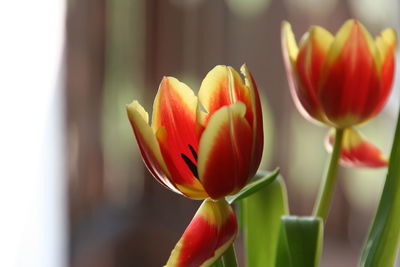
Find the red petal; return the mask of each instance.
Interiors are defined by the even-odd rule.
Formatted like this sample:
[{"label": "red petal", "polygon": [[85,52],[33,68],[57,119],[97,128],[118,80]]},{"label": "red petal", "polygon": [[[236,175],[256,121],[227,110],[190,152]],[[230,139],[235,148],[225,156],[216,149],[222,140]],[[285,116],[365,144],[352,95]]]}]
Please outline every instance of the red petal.
[{"label": "red petal", "polygon": [[153,118],[152,127],[156,134],[164,160],[171,174],[171,178],[180,190],[189,197],[198,199],[202,199],[208,197],[199,181],[194,175],[182,157],[187,157],[195,164],[197,160],[192,152],[190,146],[196,153],[198,149],[198,141],[196,133],[196,115],[197,99],[190,88],[173,77],[165,77],[162,81],[153,105]]},{"label": "red petal", "polygon": [[383,107],[391,91],[392,86],[394,77],[395,61],[394,57],[397,39],[396,32],[392,29],[387,29],[382,31],[381,35],[377,37],[375,42],[380,54],[382,60],[381,75],[381,87],[382,85],[381,96],[378,98],[382,100],[381,101],[374,111],[373,115],[379,112]]},{"label": "red petal", "polygon": [[246,113],[246,118],[252,126],[254,116],[253,113],[253,104],[249,88],[243,82],[240,76],[232,67],[219,65],[215,67],[207,74],[202,83],[198,94],[200,103],[208,113],[198,112],[198,120],[201,125],[206,126],[210,118],[216,110],[224,106],[230,105],[239,101],[244,102],[247,108]]},{"label": "red petal", "polygon": [[133,101],[132,103],[127,106],[127,113],[135,135],[137,143],[140,149],[143,160],[149,170],[152,174],[161,184],[170,189],[178,193],[180,193],[176,188],[174,184],[170,180],[170,174],[162,157],[160,149],[154,134],[148,123],[148,115],[143,108],[137,101]]},{"label": "red petal", "polygon": [[[300,73],[298,71],[296,67],[296,62],[300,56],[300,64],[305,61],[304,59],[307,49],[303,49],[302,55],[300,55],[293,32],[289,23],[285,21],[282,23],[281,36],[281,43],[283,56],[288,79],[291,93],[294,102],[297,108],[302,115],[309,120],[314,122],[322,120],[321,111],[319,104],[316,98],[316,94],[314,90],[306,87],[306,83],[301,81]],[[305,75],[304,70],[301,74]]]},{"label": "red petal", "polygon": [[[341,165],[348,167],[352,167],[359,168],[366,167],[373,168],[386,167],[388,163],[386,157],[382,154],[380,150],[370,143],[356,130],[352,128],[347,128],[344,133],[343,142],[340,161]],[[335,137],[334,136],[334,132],[331,130],[327,137],[326,143],[326,147],[329,152],[331,152]]]},{"label": "red petal", "polygon": [[227,202],[223,199],[216,201],[206,199],[202,204],[172,252],[166,266],[171,267],[188,267],[209,266],[219,258],[233,242],[236,236],[237,228],[236,218],[232,209]]},{"label": "red petal", "polygon": [[320,81],[321,69],[328,50],[329,50],[334,38],[328,31],[320,27],[314,26],[309,31],[301,43],[298,56],[296,62],[296,67],[299,80],[303,92],[299,92],[299,96],[304,96],[300,100],[313,117],[320,121],[324,122],[324,118],[322,113],[321,108],[317,94],[318,86]]},{"label": "red petal", "polygon": [[246,110],[244,103],[239,102],[232,105],[223,107],[214,113],[209,122],[201,138],[199,146],[198,165],[199,176],[206,191],[214,199],[218,199],[224,196],[235,193],[241,189],[247,182],[250,176],[250,167],[252,156],[253,134],[251,127],[244,117]]},{"label": "red petal", "polygon": [[252,75],[249,71],[246,65],[243,65],[241,69],[242,74],[245,76],[245,83],[250,89],[252,100],[253,105],[252,106],[255,119],[253,119],[253,123],[252,127],[253,131],[253,147],[252,158],[250,166],[250,172],[249,176],[252,177],[254,176],[258,169],[261,161],[263,151],[264,139],[263,125],[262,110],[260,99],[256,83]]},{"label": "red petal", "polygon": [[379,60],[377,60],[377,49],[371,37],[364,27],[359,23],[350,19],[342,27],[337,34],[324,63],[319,91],[319,98],[325,114],[335,127],[345,128],[362,122],[370,118],[376,107],[382,102],[380,81],[378,72]]}]

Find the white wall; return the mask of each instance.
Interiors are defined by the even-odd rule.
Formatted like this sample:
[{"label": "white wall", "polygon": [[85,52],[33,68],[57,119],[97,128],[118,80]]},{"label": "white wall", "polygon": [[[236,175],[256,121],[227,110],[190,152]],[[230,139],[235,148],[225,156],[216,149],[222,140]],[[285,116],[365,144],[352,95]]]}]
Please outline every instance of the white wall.
[{"label": "white wall", "polygon": [[0,0],[0,266],[11,267],[57,267],[66,266],[66,236],[65,193],[66,183],[63,170],[63,143],[62,56],[64,37],[65,4],[63,0]]}]

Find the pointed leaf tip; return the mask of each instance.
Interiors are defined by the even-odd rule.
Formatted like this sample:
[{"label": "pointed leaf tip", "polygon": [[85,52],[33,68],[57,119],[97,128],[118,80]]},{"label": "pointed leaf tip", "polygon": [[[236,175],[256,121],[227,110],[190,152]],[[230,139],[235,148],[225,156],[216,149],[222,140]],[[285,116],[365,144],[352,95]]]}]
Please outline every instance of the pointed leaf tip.
[{"label": "pointed leaf tip", "polygon": [[229,196],[226,197],[227,202],[231,204],[237,201],[247,197],[257,192],[263,188],[264,187],[273,182],[279,176],[280,170],[281,169],[277,168],[276,169],[270,172],[262,171],[258,171],[257,173],[249,183],[241,190],[237,193],[233,195]]}]

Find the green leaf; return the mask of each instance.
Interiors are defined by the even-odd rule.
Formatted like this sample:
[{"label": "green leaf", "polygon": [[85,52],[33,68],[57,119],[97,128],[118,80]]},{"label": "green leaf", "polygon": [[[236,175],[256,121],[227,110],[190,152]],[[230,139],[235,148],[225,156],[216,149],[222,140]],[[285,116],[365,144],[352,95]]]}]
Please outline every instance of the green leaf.
[{"label": "green leaf", "polygon": [[399,115],[388,168],[388,172],[378,208],[370,231],[366,242],[363,247],[360,265],[365,267],[388,266],[393,266],[395,260],[399,242],[400,234],[400,112]]},{"label": "green leaf", "polygon": [[227,196],[226,199],[229,204],[247,197],[261,189],[267,185],[271,183],[278,177],[280,170],[281,169],[277,168],[271,172],[262,171],[258,171],[257,173],[251,181],[251,182],[246,185],[243,189],[236,194],[231,196]]},{"label": "green leaf", "polygon": [[279,177],[268,184],[255,193],[241,201],[242,210],[244,242],[246,251],[246,258],[247,266],[256,267],[275,267],[275,258],[279,236],[280,219],[282,215],[288,214],[288,210],[286,188],[283,179]]},{"label": "green leaf", "polygon": [[276,267],[314,267],[318,266],[322,250],[323,234],[323,222],[321,218],[317,217],[282,216],[281,221],[280,237],[278,250],[277,252]]}]

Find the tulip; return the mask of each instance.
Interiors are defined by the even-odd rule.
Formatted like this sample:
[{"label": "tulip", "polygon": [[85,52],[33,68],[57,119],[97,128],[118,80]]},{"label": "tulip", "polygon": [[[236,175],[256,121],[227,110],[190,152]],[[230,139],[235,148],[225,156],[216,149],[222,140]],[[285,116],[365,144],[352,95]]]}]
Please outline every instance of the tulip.
[{"label": "tulip", "polygon": [[353,127],[366,121],[378,114],[383,107],[390,93],[393,81],[395,64],[394,57],[397,38],[394,29],[386,29],[374,40],[362,24],[354,20],[347,20],[335,35],[320,27],[313,26],[305,33],[298,47],[289,22],[282,22],[282,50],[291,93],[296,106],[302,115],[308,120],[335,128],[335,132],[328,135],[326,146],[332,154],[320,191],[313,214],[326,219],[328,213],[336,182],[337,166],[339,162],[344,166],[359,167],[381,167],[387,165],[387,160],[377,148],[371,144],[359,133]]},{"label": "tulip", "polygon": [[[217,66],[209,72],[203,81],[197,97],[187,85],[172,77],[163,77],[154,101],[151,127],[149,123],[149,115],[138,102],[134,101],[127,106],[127,112],[144,162],[154,178],[167,188],[192,199],[207,199],[202,206],[178,243],[168,262],[168,266],[197,266],[204,262],[208,263],[220,256],[233,241],[238,227],[227,217],[200,216],[205,211],[210,214],[227,214],[226,202],[223,197],[237,193],[244,187],[250,178],[254,176],[260,163],[263,147],[263,130],[260,100],[254,80],[245,64],[241,70],[245,78],[245,82],[231,66]],[[194,247],[191,242],[185,242],[185,236],[194,236],[197,243]],[[212,236],[218,241],[214,246],[210,246],[210,232],[220,234]],[[218,205],[208,205],[213,201],[217,201]],[[229,232],[223,229],[230,228]]]},{"label": "tulip", "polygon": [[127,112],[139,147],[145,164],[153,175],[161,184],[174,191],[193,199],[204,199],[209,197],[215,199],[237,193],[255,173],[260,163],[263,144],[263,134],[260,102],[254,81],[244,65],[242,69],[245,76],[244,84],[239,75],[233,68],[224,66],[217,66],[207,74],[201,85],[198,98],[194,95],[193,91],[185,84],[172,77],[164,77],[161,83],[153,105],[152,127],[148,123],[148,114],[138,102],[134,101],[127,106]]},{"label": "tulip", "polygon": [[[374,40],[362,24],[354,20],[347,20],[335,36],[321,27],[313,26],[303,37],[298,48],[289,22],[284,22],[282,26],[282,50],[291,91],[292,97],[301,114],[311,121],[328,125],[338,129],[349,128],[362,123],[375,116],[383,107],[390,93],[394,76],[394,56],[396,44],[396,32],[392,29],[386,29]],[[362,167],[378,167],[385,166],[388,164],[374,164],[380,158],[365,160],[357,153],[346,158],[342,152],[341,161],[345,166]],[[376,149],[373,145],[368,143],[364,148]],[[354,129],[347,134],[361,135]],[[370,155],[382,156],[374,151],[368,151]],[[357,140],[356,136],[347,140]],[[358,144],[352,144],[353,148]]]},{"label": "tulip", "polygon": [[362,24],[354,20],[348,20],[334,36],[323,28],[314,26],[304,35],[298,48],[289,22],[283,22],[282,33],[282,47],[286,68],[288,75],[293,98],[298,108],[304,116],[337,128],[347,128],[361,123],[376,115],[383,107],[390,93],[394,75],[394,55],[396,43],[396,32],[392,29],[386,29],[374,40]]}]

